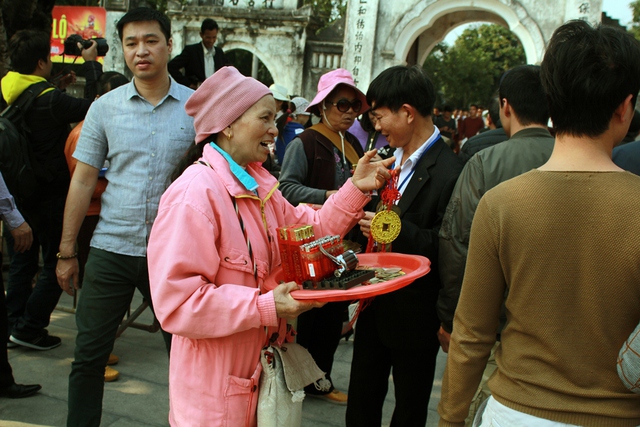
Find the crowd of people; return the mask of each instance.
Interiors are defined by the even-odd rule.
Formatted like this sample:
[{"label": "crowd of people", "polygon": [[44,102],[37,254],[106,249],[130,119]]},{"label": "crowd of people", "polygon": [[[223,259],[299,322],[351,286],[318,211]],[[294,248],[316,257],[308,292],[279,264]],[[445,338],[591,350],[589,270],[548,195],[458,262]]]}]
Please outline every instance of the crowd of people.
[{"label": "crowd of people", "polygon": [[[82,50],[87,80],[84,99],[73,98],[51,85],[25,115],[35,155],[49,171],[38,206],[18,206],[0,178],[0,208],[11,256],[7,293],[0,299],[0,397],[19,398],[35,395],[42,387],[15,383],[6,348],[21,346],[39,350],[52,350],[62,341],[46,331],[62,290],[72,295],[82,287],[75,316],[77,333],[68,390],[68,426],[100,426],[104,383],[118,377],[108,369],[118,328],[137,288],[149,303],[161,326],[169,360],[169,423],[173,426],[256,426],[261,367],[260,351],[287,322],[297,319],[297,342],[307,348],[329,382],[307,386],[305,394],[346,407],[346,426],[380,426],[391,375],[395,392],[392,427],[425,426],[439,349],[449,354],[438,409],[441,426],[640,426],[640,379],[624,376],[640,370],[629,357],[630,336],[640,321],[640,219],[632,214],[640,209],[640,141],[632,142],[640,127],[635,105],[640,86],[640,44],[627,33],[574,20],[555,30],[541,64],[517,66],[505,72],[485,115],[477,104],[462,112],[447,105],[435,109],[436,89],[423,68],[400,65],[383,70],[363,92],[347,69],[335,69],[321,76],[313,100],[291,95],[280,83],[269,87],[233,68],[215,42],[220,28],[211,18],[202,22],[201,39],[170,61],[173,45],[170,19],[156,10],[138,7],[124,14],[117,24],[123,55],[134,80],[103,70],[96,60],[96,44]],[[289,224],[312,224],[317,236],[338,235],[364,248],[371,236],[373,218],[380,209],[393,210],[401,227],[391,251],[430,259],[431,272],[398,290],[375,298],[358,312],[355,332],[351,331],[347,304],[295,300],[290,294],[299,287],[294,281],[267,290],[264,282],[282,262],[277,229]],[[32,84],[50,79],[49,35],[25,29],[13,35],[8,47],[13,71],[2,79],[2,97],[10,105]],[[341,338],[355,334],[348,390],[337,390],[331,377],[334,354]],[[395,202],[382,197],[391,186],[398,193]],[[41,249],[44,267],[33,285]],[[69,136],[69,123],[80,123]]]}]

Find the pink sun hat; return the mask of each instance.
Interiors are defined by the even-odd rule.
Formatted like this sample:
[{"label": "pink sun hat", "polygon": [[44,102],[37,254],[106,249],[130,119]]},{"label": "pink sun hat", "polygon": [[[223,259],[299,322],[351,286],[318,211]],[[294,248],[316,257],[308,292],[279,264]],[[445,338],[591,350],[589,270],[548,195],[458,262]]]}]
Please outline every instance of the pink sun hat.
[{"label": "pink sun hat", "polygon": [[203,83],[191,96],[185,104],[185,112],[194,118],[194,125],[196,133],[195,143],[199,143],[211,135],[219,133],[241,116],[251,107],[263,97],[272,94],[268,87],[253,78],[244,76],[235,67],[227,66],[220,69],[207,79]]},{"label": "pink sun hat", "polygon": [[334,88],[340,84],[343,84],[352,88],[356,91],[357,98],[362,102],[362,108],[358,114],[366,112],[370,107],[367,102],[364,93],[357,88],[351,73],[345,69],[340,68],[324,74],[320,78],[318,84],[318,92],[307,108],[306,111],[318,114],[317,113],[319,104],[332,92]]}]

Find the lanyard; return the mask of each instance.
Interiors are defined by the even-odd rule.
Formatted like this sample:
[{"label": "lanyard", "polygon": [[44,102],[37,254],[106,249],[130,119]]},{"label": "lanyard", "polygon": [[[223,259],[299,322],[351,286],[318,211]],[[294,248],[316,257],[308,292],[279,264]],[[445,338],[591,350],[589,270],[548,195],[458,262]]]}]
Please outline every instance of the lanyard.
[{"label": "lanyard", "polygon": [[[403,187],[408,184],[408,182],[414,173],[417,166],[421,160],[435,142],[441,139],[440,134],[439,137],[428,143],[426,147],[418,159],[413,163],[412,168],[408,175],[399,183],[398,190],[403,193]],[[395,168],[395,164],[394,162],[393,168]]]}]

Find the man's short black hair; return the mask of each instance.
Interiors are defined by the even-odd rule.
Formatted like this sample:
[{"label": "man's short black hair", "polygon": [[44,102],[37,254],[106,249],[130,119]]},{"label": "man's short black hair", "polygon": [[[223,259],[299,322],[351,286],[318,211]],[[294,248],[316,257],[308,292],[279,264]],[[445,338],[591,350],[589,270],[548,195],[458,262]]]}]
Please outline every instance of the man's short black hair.
[{"label": "man's short black hair", "polygon": [[526,126],[533,124],[547,126],[549,115],[547,101],[540,77],[540,66],[534,65],[522,65],[513,68],[505,72],[500,81],[499,91],[500,103],[502,106],[502,100],[506,98],[513,109],[521,125]]},{"label": "man's short black hair", "polygon": [[11,68],[16,72],[23,74],[31,74],[36,70],[39,60],[47,61],[50,55],[51,46],[50,43],[50,34],[46,32],[26,29],[16,32],[11,38],[8,44],[8,52],[11,63]]},{"label": "man's short black hair", "polygon": [[445,105],[442,107],[442,111],[445,112],[453,113],[454,110],[452,106],[448,105]]},{"label": "man's short black hair", "polygon": [[131,10],[124,15],[117,23],[117,27],[119,38],[123,41],[123,29],[126,24],[134,22],[147,21],[157,21],[162,32],[165,36],[167,43],[171,37],[171,23],[168,17],[163,13],[147,7],[140,7]]},{"label": "man's short black hair", "polygon": [[215,20],[210,18],[207,18],[202,22],[201,27],[201,31],[199,32],[204,33],[205,31],[212,30],[219,30],[219,26]]},{"label": "man's short black hair", "polygon": [[631,93],[634,104],[640,87],[640,44],[627,32],[611,27],[599,25],[595,27],[581,20],[574,20],[563,25],[555,31],[550,41],[541,65],[541,77],[548,101],[550,115],[557,134],[565,134],[575,136],[597,137],[607,130],[615,110]]},{"label": "man's short black hair", "polygon": [[477,111],[478,107],[478,105],[476,104],[471,104],[469,107],[469,111],[470,109],[475,107]]},{"label": "man's short black hair", "polygon": [[410,67],[401,65],[388,68],[378,75],[370,84],[367,93],[367,102],[375,108],[386,107],[396,113],[404,103],[412,106],[424,117],[430,117],[436,97],[434,85],[421,67],[415,65]]}]

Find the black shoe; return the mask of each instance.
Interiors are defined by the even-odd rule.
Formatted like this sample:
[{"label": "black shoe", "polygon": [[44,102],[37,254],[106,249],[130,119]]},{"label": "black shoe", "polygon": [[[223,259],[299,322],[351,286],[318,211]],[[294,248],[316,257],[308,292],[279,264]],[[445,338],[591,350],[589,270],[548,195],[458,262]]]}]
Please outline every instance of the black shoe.
[{"label": "black shoe", "polygon": [[62,340],[58,337],[49,335],[47,331],[45,329],[35,336],[31,335],[25,335],[17,333],[13,333],[10,337],[11,341],[19,345],[38,350],[49,350],[54,348],[60,346]]},{"label": "black shoe", "polygon": [[0,388],[0,397],[17,398],[23,398],[31,396],[38,392],[42,388],[41,385],[35,384],[29,385],[17,384],[15,383],[7,387]]}]

